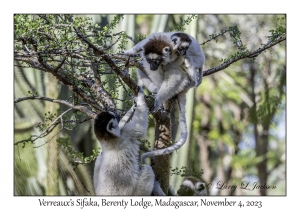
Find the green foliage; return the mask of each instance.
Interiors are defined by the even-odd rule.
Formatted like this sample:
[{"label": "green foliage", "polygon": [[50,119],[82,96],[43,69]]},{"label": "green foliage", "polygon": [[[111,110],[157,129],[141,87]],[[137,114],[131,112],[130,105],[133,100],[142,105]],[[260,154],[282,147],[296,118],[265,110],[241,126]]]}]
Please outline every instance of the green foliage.
[{"label": "green foliage", "polygon": [[185,27],[190,24],[190,22],[194,19],[199,18],[197,17],[199,16],[194,14],[189,16],[185,19],[184,19],[177,25],[176,26],[173,31],[185,31],[186,29]]},{"label": "green foliage", "polygon": [[[273,169],[279,169],[284,173],[279,166],[284,167],[285,163],[282,157],[284,153],[284,129],[281,125],[285,119],[282,114],[285,109],[286,76],[285,63],[285,47],[284,43],[273,48],[272,54],[268,51],[259,55],[253,60],[247,58],[232,64],[223,71],[204,78],[202,84],[197,88],[194,112],[193,130],[195,146],[190,148],[195,153],[200,153],[201,155],[194,157],[192,161],[188,161],[189,165],[194,160],[193,168],[201,166],[204,171],[203,177],[209,180],[213,180],[218,176],[224,176],[224,181],[241,184],[241,180],[249,180],[248,176],[256,178],[264,172],[268,178],[278,179],[278,171]],[[232,59],[246,56],[251,51],[258,49],[263,39],[270,33],[268,41],[272,41],[270,37],[274,37],[273,41],[285,35],[285,17],[278,19],[278,15],[254,16],[215,16],[211,18],[204,15],[200,17],[199,25],[209,29],[213,29],[221,32],[215,32],[210,35],[206,35],[206,31],[200,31],[198,36],[209,37],[201,45],[207,59],[205,65],[207,69],[215,67],[218,62],[226,62]],[[258,154],[257,151],[262,151],[261,141],[269,141],[265,154]],[[267,161],[267,167],[265,171],[258,171],[256,166],[263,161]],[[259,137],[255,140],[254,126]],[[224,39],[228,31],[231,38]],[[233,23],[234,27],[227,27]],[[257,37],[258,32],[263,35]],[[223,168],[221,172],[217,169]],[[265,134],[269,135],[267,139]],[[241,192],[245,194],[249,192]]]},{"label": "green foliage", "polygon": [[241,38],[240,35],[241,37],[241,32],[239,30],[237,26],[232,26],[234,27],[229,27],[230,37],[234,38],[233,39],[233,43],[237,45],[239,50],[239,51],[243,52],[245,51],[249,52],[248,51],[245,45],[242,44]]},{"label": "green foliage", "polygon": [[254,150],[250,149],[248,151],[248,149],[240,152],[239,156],[234,156],[232,157],[231,166],[236,169],[239,170],[247,170],[247,168],[249,168],[253,166],[262,160],[262,157],[257,157]]},{"label": "green foliage", "polygon": [[208,40],[204,42],[200,44],[203,45],[204,45],[208,42],[212,40],[215,40],[216,44],[218,41],[218,37],[222,36],[230,30],[228,29],[224,30],[221,30],[221,32],[217,34],[215,33],[209,34],[208,37],[209,35],[209,40]]},{"label": "green foliage", "polygon": [[203,175],[203,171],[201,169],[200,172],[196,172],[193,170],[192,170],[185,166],[183,166],[179,169],[178,167],[174,168],[175,169],[170,168],[171,174],[170,172],[171,177],[173,175],[177,175],[182,177],[193,176],[199,178]]},{"label": "green foliage", "polygon": [[100,34],[104,35],[105,34],[111,34],[113,30],[120,22],[120,21],[124,19],[124,15],[119,14],[115,16],[114,16],[113,20],[107,25],[103,27]]},{"label": "green foliage", "polygon": [[140,34],[138,34],[136,38],[136,43],[140,42],[141,41],[146,38],[146,35]]},{"label": "green foliage", "polygon": [[125,32],[121,32],[123,33],[120,33],[120,43],[118,47],[118,53],[120,53],[126,50],[127,42],[128,44],[128,37],[126,33]]},{"label": "green foliage", "polygon": [[44,120],[43,124],[42,122],[39,122],[36,126],[39,130],[41,132],[45,131],[52,122],[57,116],[57,115],[55,112],[54,114],[49,111],[48,112],[44,114]]},{"label": "green foliage", "polygon": [[253,107],[249,110],[248,117],[249,122],[253,124],[261,124],[263,125],[271,123],[273,120],[275,115],[281,110],[282,110],[282,100],[281,96],[279,96],[277,89],[271,89],[267,96],[266,93],[263,93],[261,98],[257,105],[257,108]]},{"label": "green foliage", "polygon": [[[92,79],[94,76],[90,68],[91,63],[94,62],[98,64],[98,74],[105,76],[102,82],[108,92],[117,104],[119,97],[119,88],[124,88],[123,84],[117,75],[113,74],[109,66],[100,61],[98,57],[92,54],[88,45],[83,45],[82,42],[76,34],[78,29],[91,43],[108,53],[119,53],[125,50],[128,39],[126,32],[121,32],[116,34],[112,34],[113,31],[124,17],[124,15],[115,15],[112,21],[104,26],[100,26],[96,23],[89,17],[85,17],[69,15],[14,15],[15,23],[15,50],[22,50],[26,48],[28,54],[38,54],[44,62],[54,67],[59,66],[60,60],[65,59],[63,72],[69,80],[73,81],[75,86],[83,90],[89,97],[96,97],[95,93],[91,92],[85,84],[86,81],[78,80],[78,74],[83,74]],[[124,68],[124,63],[119,61],[115,64],[120,68]],[[127,90],[125,94],[127,97],[131,93]],[[111,47],[117,45],[116,51]],[[31,96],[36,94],[32,92]]]},{"label": "green foliage", "polygon": [[[81,113],[82,112],[77,111],[69,115],[64,115],[59,119],[57,119],[57,114],[55,113],[53,114],[48,111],[44,116],[44,120],[43,122],[39,122],[36,126],[39,130],[40,132],[44,132],[46,131],[51,132],[53,128],[55,125],[60,123],[63,128],[68,130],[72,130],[76,128],[76,123],[81,120],[80,119],[81,117],[85,117],[86,119],[86,116]],[[53,124],[53,123],[55,119],[57,123]],[[51,127],[49,126],[52,125]]]},{"label": "green foliage", "polygon": [[144,148],[147,152],[151,147],[151,143],[146,139],[141,139],[139,140],[141,144],[141,148]]},{"label": "green foliage", "polygon": [[28,96],[37,96],[38,94],[38,92],[36,91],[33,92],[29,91],[28,92]]},{"label": "green foliage", "polygon": [[282,16],[284,17],[278,17],[276,23],[277,23],[277,27],[276,28],[269,31],[270,33],[271,31],[271,36],[268,36],[269,41],[273,41],[279,37],[286,35],[286,16]]},{"label": "green foliage", "polygon": [[92,149],[93,154],[87,157],[84,157],[84,154],[75,150],[70,141],[69,137],[61,137],[57,139],[59,145],[63,147],[69,159],[71,164],[76,167],[79,164],[86,164],[90,163],[96,159],[100,152],[99,153],[100,149],[99,147],[97,150]]},{"label": "green foliage", "polygon": [[226,58],[221,58],[220,57],[219,62],[227,62],[231,59],[233,59],[246,56],[249,52],[249,51],[246,46],[246,45],[243,44],[241,38],[241,33],[237,26],[232,26],[227,29],[223,30],[222,29],[220,33],[213,33],[209,35],[209,39],[201,44],[202,45],[204,45],[209,42],[213,40],[217,41],[215,42],[217,43],[219,39],[217,39],[221,36],[224,36],[228,31],[230,35],[230,36],[233,40],[233,43],[238,47],[238,51]]},{"label": "green foliage", "polygon": [[273,30],[270,30],[271,34],[271,36],[268,36],[268,39],[271,41],[275,41],[275,39],[286,34],[286,28],[282,27],[284,26],[279,26],[279,27]]}]

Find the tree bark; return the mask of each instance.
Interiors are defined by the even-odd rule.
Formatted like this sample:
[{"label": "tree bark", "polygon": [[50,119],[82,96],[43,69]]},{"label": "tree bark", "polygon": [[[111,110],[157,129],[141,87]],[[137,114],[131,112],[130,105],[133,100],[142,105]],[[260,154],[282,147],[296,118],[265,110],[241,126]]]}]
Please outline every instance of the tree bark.
[{"label": "tree bark", "polygon": [[[155,118],[155,135],[154,150],[163,149],[169,147],[171,142],[170,117],[170,113],[166,114],[158,118]],[[169,185],[170,169],[170,154],[165,154],[167,155],[156,156],[154,157],[152,162],[151,163],[153,169],[156,176],[155,178],[160,182],[162,190],[163,190],[165,194],[167,194]]]}]

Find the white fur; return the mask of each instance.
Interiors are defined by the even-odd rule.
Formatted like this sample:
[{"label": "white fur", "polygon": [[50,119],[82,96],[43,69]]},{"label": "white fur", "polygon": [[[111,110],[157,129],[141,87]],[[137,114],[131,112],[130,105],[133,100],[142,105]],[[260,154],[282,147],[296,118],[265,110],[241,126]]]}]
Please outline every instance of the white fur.
[{"label": "white fur", "polygon": [[189,46],[189,44],[185,42],[181,44],[182,46],[187,47]]},{"label": "white fur", "polygon": [[[194,194],[192,195],[195,196],[206,196],[207,194],[207,190],[206,186],[204,182],[201,182],[199,181],[194,184],[191,180],[187,179],[185,179],[182,184],[184,186],[192,190]],[[201,185],[205,186],[204,187],[204,189],[202,189],[199,191]]]},{"label": "white fur", "polygon": [[[156,71],[152,71],[149,64],[143,54],[143,65],[146,75],[139,70],[138,73],[140,78],[149,91],[156,94],[153,110],[155,112],[161,107],[164,102],[176,95],[179,102],[180,112],[180,125],[181,133],[180,138],[176,143],[169,147],[164,149],[149,152],[142,154],[142,162],[145,163],[145,159],[152,156],[156,156],[170,153],[180,148],[186,141],[188,134],[185,113],[185,108],[186,100],[185,95],[189,88],[199,85],[202,81],[202,71],[205,58],[200,46],[195,39],[189,36],[192,41],[187,51],[185,56],[182,56],[176,52],[175,52],[180,45],[186,46],[188,42],[182,42],[178,36],[178,42],[174,43],[171,39],[171,36],[178,32],[170,32],[166,33],[155,33],[150,35],[136,45],[131,49],[124,52],[128,54],[134,54],[143,50],[143,48],[150,39],[156,38],[162,39],[172,46],[172,47],[167,54],[163,49],[163,61]],[[153,55],[150,53],[148,57]]]},{"label": "white fur", "polygon": [[[139,77],[148,90],[153,93],[157,93],[154,106],[154,111],[161,107],[161,105],[169,99],[187,89],[191,86],[191,80],[189,79],[185,65],[186,59],[182,56],[177,56],[179,55],[171,49],[173,52],[165,56],[162,63],[157,70],[153,71],[150,69],[150,65],[144,57],[142,62],[146,75],[140,70],[138,70]],[[155,33],[150,35],[145,39],[140,42],[131,49],[124,52],[132,55],[143,50],[143,46],[147,43],[149,39],[158,38],[158,37],[164,40],[172,45],[171,37],[175,32],[170,32],[166,33]],[[151,53],[147,56],[154,58],[158,55]]]},{"label": "white fur", "polygon": [[[189,37],[192,41],[184,57],[184,62],[186,69],[186,71],[191,80],[192,81],[191,86],[198,87],[201,83],[202,81],[205,58],[204,54],[199,44],[193,37],[189,35]],[[173,50],[175,50],[180,46],[178,45],[185,46],[188,44],[185,42],[181,42],[181,40],[178,41],[176,45],[171,41],[171,38],[173,34],[177,33],[179,32],[160,32],[158,33],[154,33],[148,36],[148,37],[137,44],[132,48],[131,49],[124,52],[126,54],[135,54],[143,50],[143,46],[151,39],[155,37],[161,36],[165,37],[165,41],[166,40],[173,45]],[[164,62],[161,64],[165,65],[170,62],[174,61],[176,57],[173,57],[169,59],[168,58],[164,58]],[[180,39],[179,36],[178,39]]]},{"label": "white fur", "polygon": [[[136,99],[137,106],[131,108],[128,112],[122,119],[119,124],[120,130],[120,136],[109,140],[103,140],[99,139],[102,147],[102,153],[97,157],[94,172],[94,184],[96,195],[151,195],[154,184],[154,174],[152,168],[149,166],[145,166],[140,170],[138,159],[139,153],[139,141],[136,139],[145,137],[148,126],[148,109],[144,100],[144,94],[140,92]],[[129,122],[127,122],[132,114],[133,115]]]},{"label": "white fur", "polygon": [[[183,64],[184,63],[184,59],[180,56],[173,62],[166,65],[161,65],[162,71],[164,72],[163,76],[163,80],[161,84],[158,84],[159,90],[155,98],[154,107],[153,111],[157,111],[162,105],[166,101],[174,96],[179,94],[190,87],[190,81],[185,71],[184,70],[185,68]],[[157,75],[155,71],[151,71],[153,72],[148,72],[149,78],[154,78],[153,74]],[[159,82],[162,79],[160,78]]]},{"label": "white fur", "polygon": [[[170,153],[180,148],[186,141],[188,133],[185,115],[185,108],[186,100],[185,95],[188,90],[191,86],[191,81],[186,71],[185,62],[184,57],[180,56],[175,52],[171,48],[171,55],[169,52],[169,56],[164,58],[164,61],[155,72],[150,69],[150,65],[144,57],[143,61],[143,65],[146,75],[142,71],[138,70],[139,77],[142,81],[149,91],[156,94],[153,110],[154,112],[158,110],[167,100],[177,95],[177,98],[179,102],[180,110],[180,128],[181,132],[180,139],[176,143],[169,147],[164,149],[147,152],[142,155],[142,162],[145,163],[147,158],[152,156],[156,156]],[[171,40],[171,33],[158,33],[150,36],[152,38],[156,36],[167,41],[172,47]],[[139,51],[146,43],[143,39],[142,44],[138,44],[129,51],[134,52]],[[145,39],[145,40],[149,40],[149,37]]]},{"label": "white fur", "polygon": [[150,53],[149,56],[150,59],[156,59],[158,57],[157,54]]},{"label": "white fur", "polygon": [[[183,56],[185,60],[185,65],[187,69],[187,72],[189,76],[193,82],[193,85],[196,87],[200,85],[202,81],[204,64],[205,62],[205,57],[203,52],[199,44],[193,37],[189,35],[189,37],[192,41],[187,51],[185,56]],[[176,46],[173,42],[173,46],[175,50],[180,46],[178,45],[184,46],[188,45],[186,44],[188,43],[179,41],[178,42]],[[178,39],[180,39],[179,36]]]},{"label": "white fur", "polygon": [[186,186],[191,189],[194,190],[195,190],[195,186],[191,181],[186,179],[186,180],[183,181],[182,185]]}]

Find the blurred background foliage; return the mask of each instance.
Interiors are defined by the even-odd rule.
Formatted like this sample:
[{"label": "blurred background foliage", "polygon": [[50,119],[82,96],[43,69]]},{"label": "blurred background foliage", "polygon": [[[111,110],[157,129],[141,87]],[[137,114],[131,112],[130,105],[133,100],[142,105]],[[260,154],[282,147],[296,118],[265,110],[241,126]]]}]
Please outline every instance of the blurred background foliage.
[{"label": "blurred background foliage", "polygon": [[[210,195],[286,195],[286,47],[284,42],[266,51],[254,59],[247,58],[234,63],[224,70],[213,74],[204,78],[202,84],[196,89],[191,89],[187,95],[187,116],[189,135],[187,143],[171,156],[171,169],[185,170],[181,174],[189,170],[199,173],[203,172],[201,179],[211,184]],[[92,186],[93,162],[85,165],[72,166],[66,149],[57,144],[56,140],[42,138],[34,142],[34,146],[15,146],[14,157],[14,195],[93,195],[94,191]],[[268,37],[275,33],[273,29],[285,28],[285,15],[209,15],[196,15],[182,30],[196,38],[200,44],[210,39],[215,34],[234,26],[238,28],[241,33],[240,38],[249,51],[257,49],[268,41]],[[36,92],[47,97],[66,99],[72,95],[68,88],[62,85],[46,73],[29,68],[23,69],[20,64],[15,63],[14,74],[14,99],[29,95],[27,91]],[[68,109],[62,106],[54,106],[46,102],[38,100],[30,100],[14,105],[14,142],[19,141],[40,133],[36,125],[43,120],[50,109],[62,112]],[[175,30],[177,25],[191,16],[181,14],[171,15],[142,15],[125,15],[122,21],[115,27],[113,32],[125,31],[131,37],[138,38],[138,34],[147,35],[154,32]],[[85,157],[93,155],[100,146],[93,135],[92,121],[88,121],[79,125],[74,124],[74,129],[64,130],[58,134],[62,139],[66,136],[70,136],[72,148],[81,153]],[[238,50],[228,32],[223,35],[201,46],[206,57],[205,70],[215,67],[221,64],[222,59],[227,59]],[[228,186],[235,185],[240,186],[242,182],[249,182],[249,189],[256,182],[277,187],[266,191],[262,189],[246,190],[238,187],[233,190]],[[76,15],[90,18],[101,26],[105,26],[113,19],[115,15]],[[169,182],[176,192],[184,178],[179,175],[172,175]],[[149,143],[153,143],[154,129],[154,124],[150,117],[148,136]],[[179,134],[178,121],[172,124],[172,136],[175,140]],[[116,95],[121,99],[128,97],[121,87]],[[126,110],[129,106],[121,101],[117,104],[119,109]],[[123,44],[126,49],[132,47],[133,43],[129,40]],[[178,114],[175,106],[172,113],[178,120]],[[131,69],[131,75],[137,79],[135,70]],[[49,87],[55,87],[54,91]]]}]

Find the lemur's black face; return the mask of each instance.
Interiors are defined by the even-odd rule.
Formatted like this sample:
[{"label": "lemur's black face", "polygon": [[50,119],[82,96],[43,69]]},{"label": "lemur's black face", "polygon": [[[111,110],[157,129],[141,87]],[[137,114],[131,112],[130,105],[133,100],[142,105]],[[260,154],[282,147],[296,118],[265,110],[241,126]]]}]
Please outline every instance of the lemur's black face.
[{"label": "lemur's black face", "polygon": [[177,50],[180,54],[180,55],[185,56],[186,54],[187,49],[188,51],[189,46],[190,45],[186,46],[179,46]]},{"label": "lemur's black face", "polygon": [[181,185],[179,190],[177,192],[178,195],[183,196],[193,196],[194,194],[194,192],[189,186]]},{"label": "lemur's black face", "polygon": [[171,39],[173,43],[174,48],[180,55],[185,56],[188,49],[189,48],[192,41],[187,34],[183,33],[176,33],[171,36]]},{"label": "lemur's black face", "polygon": [[154,53],[150,53],[150,54],[146,56],[147,61],[150,65],[150,69],[153,71],[157,70],[160,64],[162,63],[163,59],[161,56]]}]

